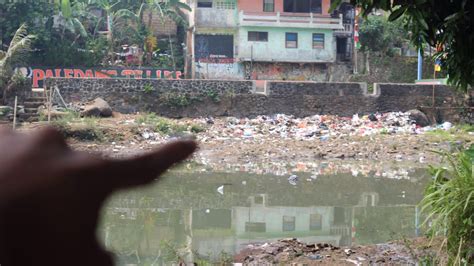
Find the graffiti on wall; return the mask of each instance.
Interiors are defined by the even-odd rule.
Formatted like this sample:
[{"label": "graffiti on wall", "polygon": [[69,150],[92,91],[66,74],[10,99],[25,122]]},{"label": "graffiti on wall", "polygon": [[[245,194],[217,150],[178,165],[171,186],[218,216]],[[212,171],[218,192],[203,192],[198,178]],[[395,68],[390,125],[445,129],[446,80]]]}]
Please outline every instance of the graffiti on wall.
[{"label": "graffiti on wall", "polygon": [[243,76],[240,65],[236,61],[234,57],[234,35],[211,35],[202,34],[196,35],[195,42],[195,50],[196,72],[199,76],[199,78],[208,79],[220,78],[227,79],[242,79]]},{"label": "graffiti on wall", "polygon": [[141,79],[145,78],[160,79],[181,79],[182,73],[181,71],[176,71],[164,70],[149,68],[71,68],[59,68],[37,67],[23,67],[18,69],[24,76],[31,79],[33,88],[39,88],[43,87],[43,82],[45,78],[57,77],[66,78],[126,78]]},{"label": "graffiti on wall", "polygon": [[328,77],[327,76],[328,73],[326,64],[309,64],[287,63],[253,63],[245,62],[244,67],[245,75],[246,79],[257,80],[280,80],[303,81],[327,81]]},{"label": "graffiti on wall", "polygon": [[198,78],[205,79],[243,79],[243,74],[241,65],[237,63],[223,64],[225,63],[206,63],[198,62],[196,65],[196,73],[199,75]]}]

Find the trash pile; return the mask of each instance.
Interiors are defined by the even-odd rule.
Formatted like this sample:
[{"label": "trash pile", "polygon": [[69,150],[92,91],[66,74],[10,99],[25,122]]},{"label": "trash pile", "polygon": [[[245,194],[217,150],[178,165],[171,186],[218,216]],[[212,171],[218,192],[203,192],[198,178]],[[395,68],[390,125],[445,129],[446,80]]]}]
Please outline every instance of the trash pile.
[{"label": "trash pile", "polygon": [[324,244],[320,243],[316,244],[306,244],[301,242],[294,238],[284,239],[274,243],[267,243],[260,245],[251,245],[246,249],[242,250],[236,257],[236,261],[248,265],[271,265],[278,263],[288,262],[298,257],[305,257],[311,260],[322,260],[331,257],[331,255],[321,255],[322,251],[331,251],[340,250],[340,248],[329,244]]},{"label": "trash pile", "polygon": [[[394,166],[381,163],[369,162],[365,162],[357,161],[357,163],[347,163],[343,160],[334,161],[292,162],[271,162],[260,164],[251,163],[241,164],[227,164],[229,163],[212,164],[209,170],[210,171],[216,171],[230,173],[240,172],[245,173],[260,174],[258,175],[269,174],[279,176],[289,176],[288,181],[292,184],[297,184],[300,178],[293,173],[306,173],[302,179],[309,182],[314,181],[320,176],[344,174],[350,174],[354,177],[370,177],[403,180],[409,180],[413,179],[413,169],[409,167],[402,167],[398,165]],[[206,168],[202,169],[201,172],[209,171]]]},{"label": "trash pile", "polygon": [[[263,138],[266,136],[278,137],[284,139],[309,140],[318,139],[324,141],[337,136],[368,136],[376,134],[396,134],[400,133],[419,134],[436,129],[430,126],[422,127],[415,122],[411,117],[409,112],[391,112],[389,113],[380,113],[362,116],[356,114],[352,118],[329,115],[316,115],[304,118],[295,118],[294,116],[279,114],[272,116],[259,116],[253,119],[246,118],[240,119],[233,117],[227,118],[226,123],[219,125],[215,124],[212,128],[215,134],[209,134],[203,138],[203,142],[210,138],[227,138],[231,137],[236,138],[253,139]],[[453,126],[448,121],[440,127],[445,130],[449,130]],[[209,123],[209,119],[205,120],[201,119],[201,123]]]},{"label": "trash pile", "polygon": [[429,249],[414,249],[398,243],[391,243],[368,246],[355,246],[351,248],[342,248],[334,246],[330,244],[316,243],[308,244],[301,242],[294,238],[280,240],[274,243],[267,243],[254,245],[250,245],[234,257],[235,264],[246,265],[340,265],[415,265],[418,257],[431,256],[436,253]]}]

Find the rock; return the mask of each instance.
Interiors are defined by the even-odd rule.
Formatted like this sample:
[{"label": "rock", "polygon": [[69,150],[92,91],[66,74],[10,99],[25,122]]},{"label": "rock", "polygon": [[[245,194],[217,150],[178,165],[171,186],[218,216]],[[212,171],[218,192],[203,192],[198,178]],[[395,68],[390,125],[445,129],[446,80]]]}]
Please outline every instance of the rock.
[{"label": "rock", "polygon": [[0,116],[7,116],[8,114],[13,113],[13,108],[9,106],[0,106]]},{"label": "rock", "polygon": [[81,111],[81,116],[88,116],[107,117],[111,117],[112,115],[112,109],[106,101],[101,98],[96,98],[95,100],[85,105],[82,112]]},{"label": "rock", "polygon": [[419,110],[414,109],[407,112],[409,113],[409,118],[415,122],[416,124],[417,125],[423,127],[429,126],[431,123],[427,116],[422,112]]}]

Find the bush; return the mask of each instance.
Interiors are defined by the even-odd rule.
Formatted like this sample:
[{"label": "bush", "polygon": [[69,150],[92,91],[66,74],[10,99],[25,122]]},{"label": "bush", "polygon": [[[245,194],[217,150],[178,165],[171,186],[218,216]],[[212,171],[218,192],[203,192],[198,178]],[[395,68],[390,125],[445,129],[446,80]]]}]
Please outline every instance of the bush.
[{"label": "bush", "polygon": [[136,122],[139,124],[152,124],[156,122],[157,121],[159,117],[154,113],[146,113],[138,117],[135,121]]},{"label": "bush", "polygon": [[164,118],[158,118],[155,125],[155,131],[160,133],[163,134],[168,134],[171,132],[172,126],[172,125],[169,120],[168,120]]},{"label": "bush", "polygon": [[400,21],[389,22],[386,17],[380,16],[369,16],[361,23],[360,28],[360,42],[363,50],[368,50],[374,52],[379,52],[390,53],[390,47],[401,47],[403,43],[407,41],[409,38],[408,32],[404,28]]},{"label": "bush", "polygon": [[446,234],[447,240],[447,248],[450,255],[451,264],[460,265],[472,265],[474,262],[474,177],[472,168],[474,161],[474,144],[469,150],[463,151],[453,154],[443,154],[449,164],[450,168],[440,167],[430,167],[430,171],[434,179],[431,184],[427,187],[424,198],[422,202],[422,211],[426,213],[428,217],[424,223],[431,222],[431,226],[429,233],[433,236],[441,234]]},{"label": "bush", "polygon": [[193,124],[192,126],[191,124],[190,130],[191,132],[196,134],[206,131],[206,128],[202,126],[197,124]]}]

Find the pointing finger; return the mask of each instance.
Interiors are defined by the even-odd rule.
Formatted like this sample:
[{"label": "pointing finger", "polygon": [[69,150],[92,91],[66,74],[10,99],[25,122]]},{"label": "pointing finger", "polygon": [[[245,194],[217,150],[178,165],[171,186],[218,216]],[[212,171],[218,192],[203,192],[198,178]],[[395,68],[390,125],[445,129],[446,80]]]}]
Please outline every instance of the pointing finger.
[{"label": "pointing finger", "polygon": [[113,190],[142,185],[150,182],[175,164],[181,162],[187,158],[196,150],[197,146],[194,141],[176,141],[165,145],[154,152],[131,159],[111,161],[109,165],[110,172],[106,175],[111,177],[106,179],[109,183],[107,186]]}]

